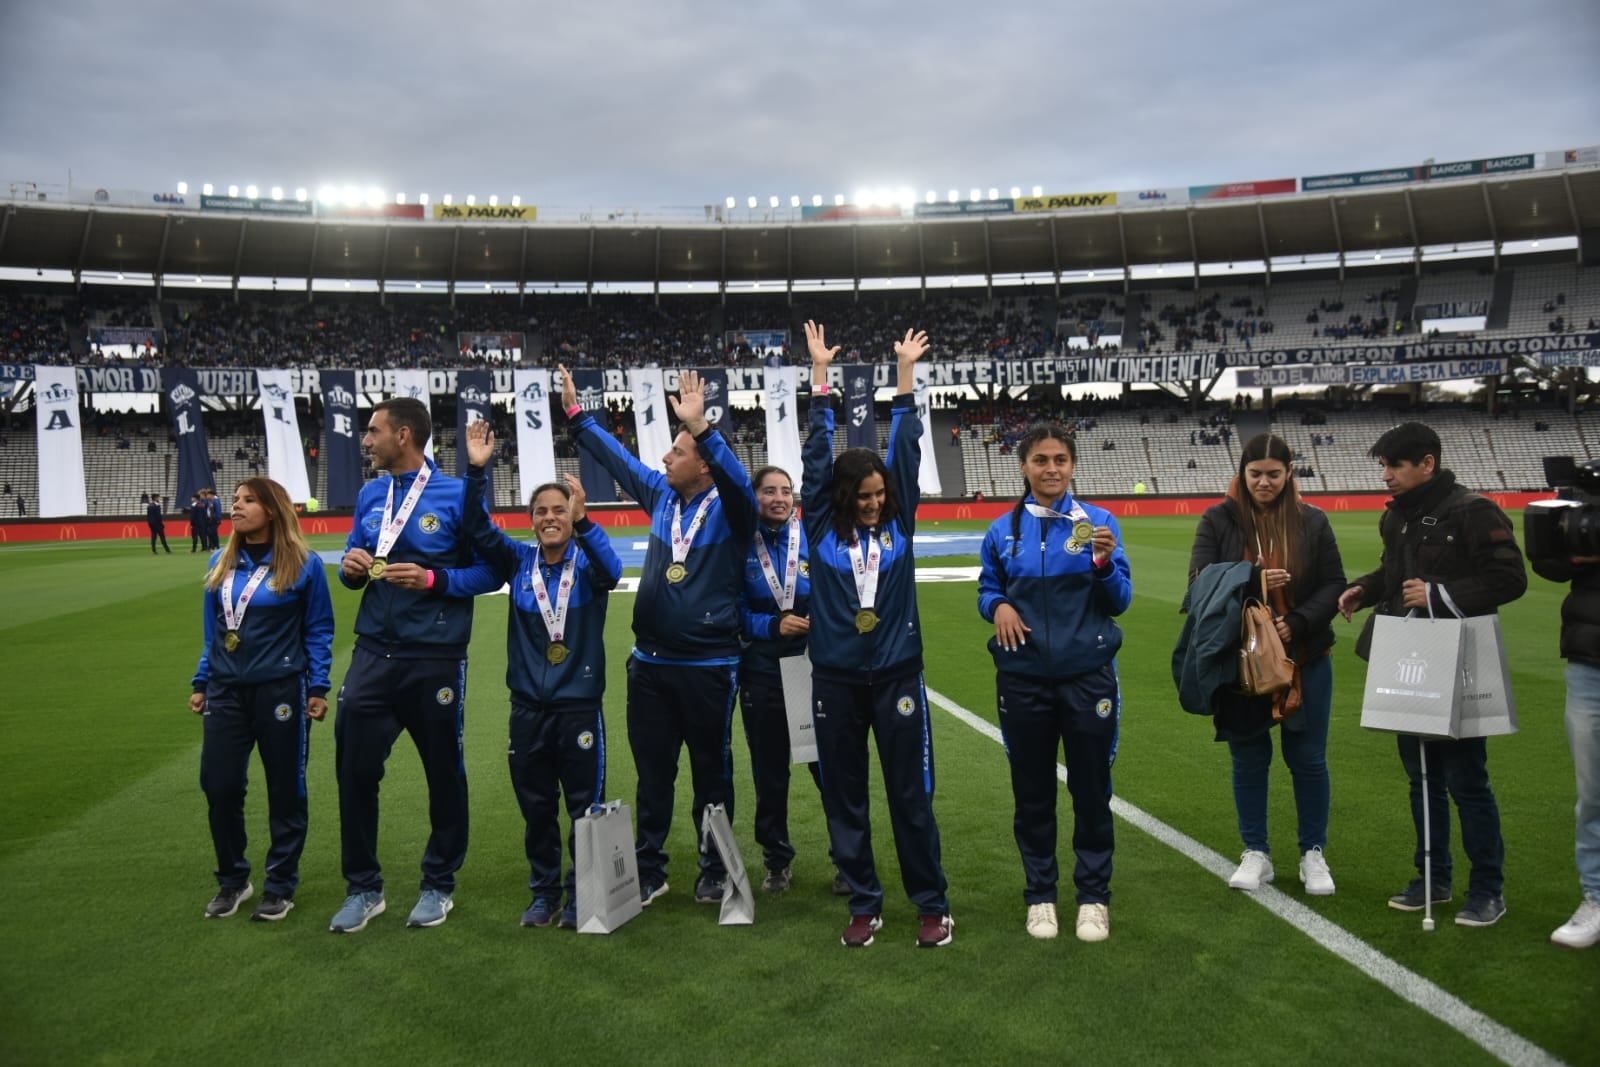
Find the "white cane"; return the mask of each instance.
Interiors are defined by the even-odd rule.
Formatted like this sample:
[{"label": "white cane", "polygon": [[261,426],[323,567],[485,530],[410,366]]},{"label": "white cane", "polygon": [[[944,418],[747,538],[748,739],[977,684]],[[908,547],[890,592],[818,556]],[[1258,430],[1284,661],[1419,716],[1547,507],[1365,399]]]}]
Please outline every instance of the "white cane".
[{"label": "white cane", "polygon": [[1426,753],[1426,742],[1418,737],[1422,798],[1423,820],[1423,843],[1424,859],[1423,870],[1424,892],[1424,917],[1422,921],[1422,929],[1426,932],[1434,932],[1435,924],[1432,914],[1432,883],[1430,807],[1427,780]]}]

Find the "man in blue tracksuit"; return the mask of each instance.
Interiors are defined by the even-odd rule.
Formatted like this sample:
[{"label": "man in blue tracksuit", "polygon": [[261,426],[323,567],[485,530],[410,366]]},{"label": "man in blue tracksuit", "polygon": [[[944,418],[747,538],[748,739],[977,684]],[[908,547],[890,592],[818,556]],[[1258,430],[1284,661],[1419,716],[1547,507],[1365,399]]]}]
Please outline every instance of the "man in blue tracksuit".
[{"label": "man in blue tracksuit", "polygon": [[609,594],[621,577],[622,565],[603,529],[585,515],[583,487],[575,475],[534,489],[529,510],[536,543],[526,544],[507,537],[490,520],[482,505],[486,488],[484,469],[494,456],[494,438],[485,421],[469,423],[464,444],[469,459],[466,506],[467,528],[477,549],[509,584],[512,602],[507,624],[507,684],[511,692],[509,759],[511,781],[526,823],[525,842],[533,900],[520,921],[526,927],[577,928],[574,841],[569,833],[568,850],[573,862],[565,879],[566,907],[559,908],[563,885],[558,802],[563,791],[569,816],[574,822],[604,795],[606,760],[602,700],[606,683],[605,626]]},{"label": "man in blue tracksuit", "polygon": [[996,629],[988,647],[996,665],[999,719],[1010,764],[1014,798],[1014,832],[1024,868],[1028,933],[1045,940],[1057,936],[1056,752],[1064,746],[1069,791],[1073,799],[1077,937],[1088,942],[1109,937],[1110,882],[1114,841],[1111,772],[1118,740],[1120,693],[1114,660],[1123,636],[1114,618],[1128,609],[1132,598],[1131,576],[1116,520],[1106,510],[1071,497],[1070,485],[1075,462],[1075,440],[1058,425],[1040,424],[1024,435],[1017,448],[1027,491],[1010,514],[994,520],[981,547],[978,610]]},{"label": "man in blue tracksuit", "polygon": [[[795,850],[789,839],[788,814],[790,771],[792,759],[788,719],[780,660],[805,655],[809,625],[809,553],[804,530],[794,506],[793,482],[783,469],[772,465],[758,470],[751,480],[760,509],[760,523],[746,560],[741,610],[745,645],[739,668],[740,707],[749,749],[755,795],[755,838],[763,850],[765,873],[762,885],[766,892],[783,893],[790,887]],[[815,761],[806,765],[820,790],[822,779]]]},{"label": "man in blue tracksuit", "polygon": [[[638,774],[636,847],[642,896],[646,904],[667,889],[666,837],[670,828],[679,750],[688,746],[693,784],[693,817],[699,842],[704,807],[721,803],[733,819],[731,721],[740,654],[739,596],[745,558],[757,525],[757,506],[744,468],[722,436],[704,419],[704,384],[693,370],[680,376],[680,396],[669,398],[684,427],[663,459],[664,475],[643,464],[578,407],[574,383],[563,367],[563,404],[579,446],[593,454],[652,518],[633,621],[635,643],[628,665],[627,720],[630,746]],[[721,901],[726,872],[720,856],[702,849],[694,899],[708,904]]]},{"label": "man in blue tracksuit", "polygon": [[813,665],[813,711],[833,858],[851,889],[850,920],[841,939],[846,948],[870,947],[881,922],[883,890],[874,865],[868,804],[868,734],[876,739],[904,889],[919,913],[918,947],[936,948],[954,939],[933,804],[934,776],[931,728],[922,676],[922,635],[915,591],[915,562],[912,545],[919,491],[921,421],[914,400],[915,364],[929,348],[926,334],[909,331],[895,346],[898,376],[887,462],[871,449],[847,449],[835,459],[832,449],[833,422],[826,372],[839,347],[828,348],[821,327],[806,323],[813,382],[808,434],[803,450],[804,523],[812,550],[810,651]]},{"label": "man in blue tracksuit", "polygon": [[461,535],[466,486],[462,480],[443,474],[423,451],[432,429],[427,407],[403,396],[375,405],[363,441],[374,467],[389,474],[361,488],[339,578],[347,588],[363,590],[351,663],[339,694],[335,729],[341,816],[342,862],[349,896],[329,925],[335,933],[357,932],[385,908],[377,846],[379,785],[391,747],[402,731],[410,734],[420,753],[429,788],[431,832],[422,863],[422,893],[407,925],[438,926],[453,906],[454,875],[464,862],[468,836],[467,786],[462,751],[466,663],[475,595],[498,589],[500,578]]}]

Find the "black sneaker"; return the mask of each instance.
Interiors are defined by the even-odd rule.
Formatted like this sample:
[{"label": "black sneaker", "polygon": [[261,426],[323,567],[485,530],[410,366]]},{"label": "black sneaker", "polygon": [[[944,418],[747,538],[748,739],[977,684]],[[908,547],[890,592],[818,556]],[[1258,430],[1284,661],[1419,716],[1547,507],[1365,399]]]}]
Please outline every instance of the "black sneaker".
[{"label": "black sneaker", "polygon": [[270,922],[282,920],[294,907],[293,898],[266,891],[251,916],[251,921],[264,922]]},{"label": "black sneaker", "polygon": [[[1424,894],[1424,884],[1422,879],[1418,878],[1412,880],[1405,889],[1389,898],[1388,905],[1393,909],[1408,912],[1422,911],[1425,907]],[[1433,905],[1449,903],[1452,897],[1452,888],[1447,884],[1434,884],[1431,896]]]},{"label": "black sneaker", "polygon": [[1469,896],[1466,903],[1456,916],[1455,921],[1457,925],[1473,927],[1485,927],[1495,924],[1506,912],[1506,906],[1502,895],[1497,894],[1492,896],[1476,895]]},{"label": "black sneaker", "polygon": [[569,900],[561,912],[557,923],[558,929],[578,930],[577,909],[575,902]]},{"label": "black sneaker", "polygon": [[716,904],[722,901],[725,889],[724,880],[707,874],[701,874],[696,881],[694,889],[694,898],[696,902],[708,904]]},{"label": "black sneaker", "polygon": [[244,886],[232,889],[222,888],[208,903],[204,912],[204,918],[215,919],[230,917],[236,913],[240,905],[253,895],[253,886],[247,882]]},{"label": "black sneaker", "polygon": [[788,865],[780,867],[768,867],[762,883],[762,889],[768,893],[779,894],[786,892],[792,884],[792,868]]}]

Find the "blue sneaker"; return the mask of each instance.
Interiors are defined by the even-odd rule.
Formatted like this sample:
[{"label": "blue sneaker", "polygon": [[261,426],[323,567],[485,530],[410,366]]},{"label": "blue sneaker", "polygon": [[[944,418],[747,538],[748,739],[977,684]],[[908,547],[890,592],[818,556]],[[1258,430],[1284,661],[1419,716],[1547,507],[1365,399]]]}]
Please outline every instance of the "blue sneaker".
[{"label": "blue sneaker", "polygon": [[663,879],[659,884],[641,879],[641,900],[643,906],[648,906],[657,898],[665,894],[669,889],[668,883]]},{"label": "blue sneaker", "polygon": [[542,898],[536,898],[522,916],[521,923],[522,927],[543,928],[550,926],[556,920],[556,902]]},{"label": "blue sneaker", "polygon": [[346,899],[343,905],[330,922],[329,931],[336,933],[349,933],[358,932],[365,928],[369,920],[383,913],[387,907],[382,892],[351,893]]},{"label": "blue sneaker", "polygon": [[407,920],[407,926],[413,928],[426,928],[435,927],[444,923],[449,912],[453,907],[453,900],[451,894],[437,889],[424,889]]},{"label": "blue sneaker", "polygon": [[561,911],[558,923],[560,929],[576,930],[578,927],[576,903],[570,901]]}]

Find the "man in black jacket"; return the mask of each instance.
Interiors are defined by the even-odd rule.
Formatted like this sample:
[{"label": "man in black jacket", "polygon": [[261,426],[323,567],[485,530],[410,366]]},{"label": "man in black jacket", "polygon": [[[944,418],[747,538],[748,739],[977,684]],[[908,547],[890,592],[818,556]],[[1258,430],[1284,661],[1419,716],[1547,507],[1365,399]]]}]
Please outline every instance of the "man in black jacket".
[{"label": "man in black jacket", "polygon": [[[1383,480],[1393,497],[1379,523],[1384,550],[1378,569],[1356,580],[1340,597],[1339,609],[1347,620],[1359,607],[1376,606],[1376,614],[1403,615],[1412,610],[1448,617],[1485,616],[1523,595],[1527,584],[1525,565],[1509,518],[1492,500],[1459,487],[1452,472],[1441,467],[1439,435],[1424,424],[1408,421],[1383,434],[1368,453],[1381,464]],[[1414,861],[1420,874],[1424,867],[1421,755],[1424,744],[1431,775],[1428,784],[1434,902],[1450,900],[1452,871],[1448,796],[1455,800],[1461,824],[1462,845],[1472,865],[1466,903],[1455,919],[1460,926],[1492,926],[1503,914],[1503,844],[1498,807],[1489,782],[1485,738],[1427,740],[1404,734],[1397,737],[1401,760],[1410,780],[1411,804],[1417,839]],[[1422,910],[1426,891],[1420,876],[1389,900],[1390,907],[1405,911]],[[1365,632],[1356,649],[1362,656],[1371,637]]]},{"label": "man in black jacket", "polygon": [[1600,943],[1600,556],[1578,556],[1561,559],[1532,559],[1534,572],[1551,581],[1571,582],[1571,591],[1563,603],[1560,653],[1568,662],[1566,672],[1567,692],[1565,721],[1577,778],[1578,800],[1576,811],[1576,857],[1583,900],[1571,919],[1551,933],[1552,943],[1572,948],[1585,948]]}]

